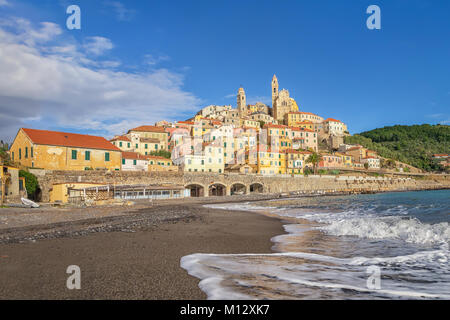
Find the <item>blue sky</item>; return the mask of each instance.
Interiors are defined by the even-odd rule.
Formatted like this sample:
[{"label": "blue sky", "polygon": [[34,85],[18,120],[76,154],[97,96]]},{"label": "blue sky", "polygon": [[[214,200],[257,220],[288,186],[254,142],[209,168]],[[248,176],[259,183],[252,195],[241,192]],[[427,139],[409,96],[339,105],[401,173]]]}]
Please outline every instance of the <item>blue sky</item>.
[{"label": "blue sky", "polygon": [[[288,89],[303,111],[313,112],[325,117],[337,118],[347,123],[351,134],[393,124],[450,123],[450,1],[424,0],[354,1],[267,1],[263,0],[219,1],[131,1],[0,0],[0,53],[0,136],[9,141],[21,126],[108,135],[119,134],[133,125],[150,124],[159,119],[185,120],[201,107],[211,104],[236,104],[236,93],[240,85],[244,86],[249,102],[261,101],[270,104],[270,86],[272,75],[277,74],[281,88]],[[67,30],[65,9],[73,3],[81,7],[81,30]],[[381,30],[369,30],[366,26],[366,7],[376,3],[381,9]]]}]

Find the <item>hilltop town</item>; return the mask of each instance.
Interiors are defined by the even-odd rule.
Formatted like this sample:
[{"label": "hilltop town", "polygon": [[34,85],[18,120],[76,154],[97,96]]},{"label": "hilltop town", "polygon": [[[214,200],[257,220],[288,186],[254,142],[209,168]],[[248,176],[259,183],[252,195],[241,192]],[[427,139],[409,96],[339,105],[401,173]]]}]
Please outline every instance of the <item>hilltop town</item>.
[{"label": "hilltop town", "polygon": [[[246,94],[243,87],[239,88],[237,95],[237,108],[227,105],[223,106],[211,105],[203,108],[193,117],[184,121],[170,122],[162,120],[153,125],[144,125],[130,129],[107,142],[105,138],[87,135],[21,128],[9,150],[11,160],[27,167],[54,170],[84,170],[97,169],[149,171],[167,171],[180,170],[196,172],[212,172],[223,173],[227,171],[267,175],[290,174],[301,174],[315,166],[320,169],[359,168],[380,169],[380,160],[375,152],[358,145],[345,145],[342,140],[349,132],[346,124],[339,120],[300,110],[296,101],[286,89],[279,90],[278,78],[274,75],[271,83],[272,107],[260,102],[251,105],[246,103]],[[311,155],[320,152],[320,158],[308,160]],[[57,145],[68,148],[58,150]]]},{"label": "hilltop town", "polygon": [[[417,168],[381,157],[374,151],[357,144],[346,144],[344,139],[350,136],[348,126],[342,121],[302,110],[286,89],[279,90],[278,78],[274,75],[271,84],[272,107],[263,103],[247,104],[245,91],[242,87],[237,90],[237,107],[212,105],[204,107],[191,118],[174,122],[162,120],[152,125],[142,125],[121,133],[108,140],[104,137],[26,128],[20,128],[8,151],[9,172],[14,172],[19,167],[43,176],[45,172],[67,171],[90,172],[104,171],[111,172],[144,172],[155,174],[160,172],[252,175],[263,177],[300,177],[312,174],[333,175],[345,172],[355,174],[379,174],[381,167],[387,172],[420,172]],[[266,190],[263,183],[247,185],[241,183],[239,187],[213,183],[208,187],[193,183],[188,186],[179,180],[177,185],[167,185],[171,179],[161,179],[150,193],[150,186],[139,182],[137,187],[126,179],[119,184],[102,182],[91,178],[74,182],[65,177],[49,186],[45,198],[49,200],[66,202],[71,199],[87,199],[86,192],[94,192],[98,200],[99,188],[105,192],[104,198],[169,197],[235,194]],[[17,189],[24,189],[25,180],[15,173]]]}]

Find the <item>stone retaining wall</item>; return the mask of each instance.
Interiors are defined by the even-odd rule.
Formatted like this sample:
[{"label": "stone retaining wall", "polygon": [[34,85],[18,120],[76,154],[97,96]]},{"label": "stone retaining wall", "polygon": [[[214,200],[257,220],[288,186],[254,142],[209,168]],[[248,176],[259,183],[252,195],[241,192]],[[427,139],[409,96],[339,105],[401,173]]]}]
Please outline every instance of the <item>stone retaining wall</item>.
[{"label": "stone retaining wall", "polygon": [[233,186],[238,184],[244,186],[246,193],[250,193],[250,185],[261,185],[264,193],[281,193],[317,191],[336,192],[375,192],[407,190],[437,189],[450,188],[450,178],[441,176],[435,179],[431,176],[418,179],[403,177],[395,177],[347,176],[343,175],[339,176],[268,176],[256,175],[197,173],[167,172],[95,171],[46,171],[32,172],[37,176],[42,193],[40,201],[49,202],[49,193],[52,188],[53,184],[83,182],[118,185],[127,184],[175,184],[187,187],[195,185],[205,190],[204,195],[208,195],[207,191],[211,185],[221,185],[226,191],[226,195],[230,195]]}]

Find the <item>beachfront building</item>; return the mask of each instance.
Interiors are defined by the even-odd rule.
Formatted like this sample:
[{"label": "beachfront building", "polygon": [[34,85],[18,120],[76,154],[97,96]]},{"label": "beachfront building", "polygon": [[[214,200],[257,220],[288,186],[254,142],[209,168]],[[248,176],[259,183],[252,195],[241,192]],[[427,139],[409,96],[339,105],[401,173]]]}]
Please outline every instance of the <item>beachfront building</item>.
[{"label": "beachfront building", "polygon": [[25,178],[19,177],[19,169],[14,167],[0,164],[0,203],[2,204],[8,202],[20,202],[20,198],[26,195],[25,184]]},{"label": "beachfront building", "polygon": [[178,166],[180,166],[182,171],[191,172],[208,172],[223,173],[225,164],[224,161],[224,149],[219,143],[213,142],[200,144],[202,150],[196,150],[195,146],[194,149],[191,153],[178,156],[173,158],[173,163]]},{"label": "beachfront building", "polygon": [[286,154],[283,152],[275,151],[268,147],[263,145],[259,145],[256,153],[257,157],[257,173],[264,175],[269,175],[286,174]]},{"label": "beachfront building", "polygon": [[318,167],[322,169],[331,169],[342,168],[343,166],[343,161],[342,157],[338,155],[328,154],[322,154],[322,159],[319,163]]},{"label": "beachfront building", "polygon": [[174,165],[171,159],[169,159],[159,156],[147,156],[148,164],[148,171],[154,172],[155,171],[169,171],[174,172],[178,171],[178,167]]},{"label": "beachfront building", "polygon": [[295,150],[293,149],[288,149],[285,151],[286,157],[286,173],[289,174],[299,174],[303,173],[303,170],[306,163],[306,160],[312,153],[313,152]]},{"label": "beachfront building", "polygon": [[80,170],[97,169],[120,170],[121,166],[121,150],[102,137],[81,134],[22,128],[18,131],[10,150],[11,160],[24,166],[52,170]]},{"label": "beachfront building", "polygon": [[148,171],[148,164],[149,162],[145,155],[135,152],[122,152],[122,163],[121,170],[126,171]]}]

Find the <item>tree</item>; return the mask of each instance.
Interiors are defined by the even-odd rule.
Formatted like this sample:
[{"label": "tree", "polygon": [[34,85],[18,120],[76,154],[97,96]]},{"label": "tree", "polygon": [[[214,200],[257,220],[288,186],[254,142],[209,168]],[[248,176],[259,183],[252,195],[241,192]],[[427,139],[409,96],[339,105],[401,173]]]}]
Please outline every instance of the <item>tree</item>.
[{"label": "tree", "polygon": [[150,152],[150,155],[155,156],[159,156],[169,159],[171,159],[171,152],[170,152],[166,150],[157,150],[159,151],[154,151]]},{"label": "tree", "polygon": [[317,168],[320,161],[322,161],[322,156],[319,154],[315,152],[313,152],[306,160],[307,163],[311,163],[312,164],[314,169],[314,173],[317,174]]},{"label": "tree", "polygon": [[24,177],[25,179],[25,186],[27,191],[28,197],[34,199],[36,194],[36,192],[39,188],[39,184],[37,179],[36,176],[29,172],[24,170],[20,170],[19,173],[19,177]]}]

